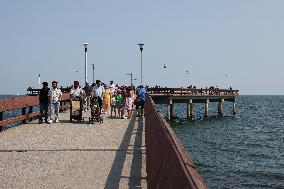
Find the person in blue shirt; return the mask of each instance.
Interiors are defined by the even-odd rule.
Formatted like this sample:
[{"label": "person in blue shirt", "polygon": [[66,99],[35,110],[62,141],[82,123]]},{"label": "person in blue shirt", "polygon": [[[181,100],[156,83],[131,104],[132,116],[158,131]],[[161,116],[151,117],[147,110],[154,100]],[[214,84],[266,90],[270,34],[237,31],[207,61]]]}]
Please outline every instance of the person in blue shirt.
[{"label": "person in blue shirt", "polygon": [[[146,98],[146,91],[144,87],[142,86],[144,85],[142,85],[138,87],[136,94],[137,94],[137,98],[139,99],[138,105],[136,105],[136,109],[138,113],[137,117],[138,116],[144,116],[144,106]],[[140,109],[140,114],[138,110]]]}]

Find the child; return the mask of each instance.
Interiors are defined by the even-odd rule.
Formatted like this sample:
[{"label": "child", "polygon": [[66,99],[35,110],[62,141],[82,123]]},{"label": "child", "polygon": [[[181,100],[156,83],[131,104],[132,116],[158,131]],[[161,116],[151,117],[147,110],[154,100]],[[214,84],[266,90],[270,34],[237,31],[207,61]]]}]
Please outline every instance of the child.
[{"label": "child", "polygon": [[115,94],[113,94],[111,100],[111,118],[113,115],[113,111],[116,118],[116,103]]},{"label": "child", "polygon": [[127,93],[125,101],[124,108],[125,112],[127,111],[128,116],[127,119],[130,119],[132,116],[133,99],[134,98],[132,98],[130,93]]},{"label": "child", "polygon": [[122,100],[123,102],[123,97],[121,93],[122,92],[119,88],[117,91],[117,95],[115,96],[116,106],[116,107],[118,111],[118,116],[121,117],[122,116],[121,113],[121,107],[123,103]]}]

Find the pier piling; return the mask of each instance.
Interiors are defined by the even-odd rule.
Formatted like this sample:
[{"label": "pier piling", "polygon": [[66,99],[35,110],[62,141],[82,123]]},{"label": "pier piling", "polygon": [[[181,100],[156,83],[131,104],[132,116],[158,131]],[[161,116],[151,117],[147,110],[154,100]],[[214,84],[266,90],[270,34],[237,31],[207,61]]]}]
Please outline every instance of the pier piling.
[{"label": "pier piling", "polygon": [[209,99],[206,99],[205,102],[205,108],[204,117],[207,118],[208,116],[208,111]]},{"label": "pier piling", "polygon": [[191,98],[188,102],[187,100],[187,117],[188,119],[192,119],[193,118],[192,107],[192,100]]},{"label": "pier piling", "polygon": [[234,100],[233,105],[233,114],[236,114],[236,102]]},{"label": "pier piling", "polygon": [[172,119],[173,115],[173,103],[172,99],[170,99],[168,100],[167,111],[167,119],[170,120]]},{"label": "pier piling", "polygon": [[224,111],[223,107],[224,99],[222,98],[218,104],[218,114],[219,116],[223,116],[224,115]]}]

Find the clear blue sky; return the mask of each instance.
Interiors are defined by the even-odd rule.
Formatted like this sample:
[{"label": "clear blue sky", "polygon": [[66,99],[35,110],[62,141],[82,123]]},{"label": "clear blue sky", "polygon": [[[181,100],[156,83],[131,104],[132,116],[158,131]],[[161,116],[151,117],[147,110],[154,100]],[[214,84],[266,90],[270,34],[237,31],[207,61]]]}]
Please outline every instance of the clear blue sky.
[{"label": "clear blue sky", "polygon": [[[95,63],[95,78],[107,82],[111,79],[120,84],[129,84],[129,76],[124,75],[131,72],[140,80],[140,52],[137,43],[141,42],[145,43],[143,54],[144,84],[173,87],[186,86],[191,84],[203,87],[210,85],[217,85],[221,88],[232,86],[241,90],[241,94],[284,94],[284,20],[284,0],[181,0],[177,1],[163,0],[130,0],[126,1],[122,0],[105,1],[97,0],[82,1],[76,0],[50,0],[46,1],[34,0],[1,0],[0,5],[0,94],[25,94],[26,88],[30,86],[37,86],[39,72],[43,81],[59,80],[59,85],[71,85],[73,80],[84,81],[84,53],[83,42],[89,42],[88,59],[89,67]],[[89,80],[92,80],[92,72],[89,68]],[[164,64],[168,65],[166,69],[162,68]],[[188,69],[189,75],[185,74]]]}]

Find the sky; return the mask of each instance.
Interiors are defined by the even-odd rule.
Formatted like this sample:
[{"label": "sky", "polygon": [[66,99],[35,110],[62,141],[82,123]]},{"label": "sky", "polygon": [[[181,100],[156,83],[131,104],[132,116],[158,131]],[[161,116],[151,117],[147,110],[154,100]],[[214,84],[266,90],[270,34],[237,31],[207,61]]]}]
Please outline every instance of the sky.
[{"label": "sky", "polygon": [[133,73],[135,86],[140,83],[140,52],[138,43],[144,43],[143,58],[143,84],[173,87],[185,87],[191,85],[204,88],[212,85],[221,88],[232,88],[240,90],[240,94],[263,95],[284,95],[284,21],[284,0],[278,0],[162,0],[103,0],[47,0],[0,0],[0,81],[0,94],[25,94],[28,87],[38,87],[38,74],[42,75],[40,80],[49,82],[56,80],[59,86],[71,85],[75,79],[84,82],[84,42],[88,42],[88,80],[92,82],[92,72],[91,65],[94,64],[95,79],[99,79],[106,83],[113,79],[115,83],[130,85],[130,78],[126,73]]}]

